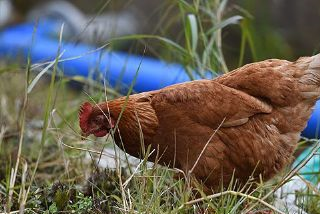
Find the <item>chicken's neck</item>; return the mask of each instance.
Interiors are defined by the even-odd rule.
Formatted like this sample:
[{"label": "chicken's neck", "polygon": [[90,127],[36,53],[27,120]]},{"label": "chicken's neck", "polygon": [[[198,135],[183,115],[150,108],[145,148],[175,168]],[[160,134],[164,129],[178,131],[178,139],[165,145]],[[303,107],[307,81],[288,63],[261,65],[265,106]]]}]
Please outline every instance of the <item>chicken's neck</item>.
[{"label": "chicken's neck", "polygon": [[136,157],[140,157],[139,151],[143,151],[136,148],[142,147],[140,148],[146,147],[150,144],[152,138],[155,133],[158,126],[158,120],[156,116],[154,111],[149,102],[138,102],[134,99],[130,99],[126,102],[124,98],[120,98],[101,105],[100,107],[107,113],[109,108],[110,115],[117,124],[114,131],[114,140],[117,145],[128,153]]}]

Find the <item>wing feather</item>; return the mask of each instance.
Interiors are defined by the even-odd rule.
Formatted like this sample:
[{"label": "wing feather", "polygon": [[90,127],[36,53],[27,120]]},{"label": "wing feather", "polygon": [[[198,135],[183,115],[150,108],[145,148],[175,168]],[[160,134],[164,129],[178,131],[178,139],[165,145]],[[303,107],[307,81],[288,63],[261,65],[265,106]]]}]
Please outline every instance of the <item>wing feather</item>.
[{"label": "wing feather", "polygon": [[223,127],[228,127],[241,125],[247,122],[249,118],[256,114],[269,113],[272,111],[272,107],[268,104],[258,99],[243,92],[218,83],[213,80],[200,80],[182,84],[175,85],[163,89],[152,95],[151,104],[157,115],[161,115],[161,117],[165,119],[165,115],[170,115],[171,119],[173,115],[177,115],[177,122],[179,116],[183,115],[188,117],[193,121],[216,129],[224,119]]}]

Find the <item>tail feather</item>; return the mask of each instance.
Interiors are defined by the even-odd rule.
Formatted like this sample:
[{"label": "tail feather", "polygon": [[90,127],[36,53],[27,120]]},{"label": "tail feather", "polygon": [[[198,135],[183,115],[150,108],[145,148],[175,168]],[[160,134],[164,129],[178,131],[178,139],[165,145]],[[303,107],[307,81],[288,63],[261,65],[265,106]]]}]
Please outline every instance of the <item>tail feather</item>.
[{"label": "tail feather", "polygon": [[320,73],[320,54],[318,54],[309,58],[311,58],[311,61],[309,65],[309,69],[312,69],[319,70],[318,72]]},{"label": "tail feather", "polygon": [[313,85],[320,86],[320,54],[317,54],[317,55],[310,57],[302,57],[297,60],[297,61],[293,64],[301,70],[297,71],[296,72],[297,77],[301,76],[299,82],[303,84],[309,85]]},{"label": "tail feather", "polygon": [[295,66],[296,66],[301,69],[298,72],[302,74],[299,80],[301,92],[301,94],[305,99],[309,99],[314,100],[319,98],[320,96],[320,54],[310,57],[304,57],[300,58],[295,62]]}]

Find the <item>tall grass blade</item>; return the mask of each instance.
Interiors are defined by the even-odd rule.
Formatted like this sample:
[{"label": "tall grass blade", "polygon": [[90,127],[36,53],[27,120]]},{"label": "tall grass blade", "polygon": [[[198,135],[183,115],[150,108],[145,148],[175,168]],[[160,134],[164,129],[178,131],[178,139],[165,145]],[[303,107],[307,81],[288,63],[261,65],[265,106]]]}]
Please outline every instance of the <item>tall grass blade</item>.
[{"label": "tall grass blade", "polygon": [[[198,33],[197,20],[195,15],[193,14],[188,14],[187,17],[186,25],[187,37],[189,37],[190,37],[191,43],[192,52],[196,52],[198,40]],[[187,40],[187,42],[189,42],[189,38]]]},{"label": "tall grass blade", "polygon": [[44,69],[39,72],[29,85],[27,89],[27,93],[30,93],[34,87],[38,82],[43,75],[48,72],[48,71],[51,67],[55,65],[56,61],[56,60],[60,60],[60,59],[65,51],[66,50],[62,51],[58,57],[54,60],[50,62],[51,63],[47,65]]},{"label": "tall grass blade", "polygon": [[226,27],[227,26],[234,24],[239,24],[239,21],[243,19],[243,17],[238,15],[236,16],[234,16],[226,19],[222,21],[210,29],[207,33],[208,34],[210,34],[218,30],[218,29],[222,29]]}]

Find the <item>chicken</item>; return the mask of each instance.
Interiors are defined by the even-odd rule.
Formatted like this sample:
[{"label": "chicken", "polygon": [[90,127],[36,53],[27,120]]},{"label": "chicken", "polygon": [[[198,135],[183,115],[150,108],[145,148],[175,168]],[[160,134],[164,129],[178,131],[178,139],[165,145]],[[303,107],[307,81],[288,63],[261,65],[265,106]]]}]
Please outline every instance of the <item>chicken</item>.
[{"label": "chicken", "polygon": [[114,142],[126,152],[141,159],[144,150],[149,147],[155,151],[149,157],[149,161],[156,161],[162,165],[178,168],[187,173],[189,172],[208,189],[215,191],[222,185],[227,186],[234,176],[241,183],[245,183],[249,177],[258,179],[260,175],[264,180],[268,180],[290,163],[301,132],[305,127],[316,101],[320,95],[320,54],[312,57],[303,57],[294,62],[284,60],[272,59],[246,65],[229,73],[212,80],[200,80],[174,85],[158,90],[133,95],[94,105],[87,102],[82,105],[79,114],[80,127],[84,136],[92,134],[98,137],[104,136],[114,129]]}]

